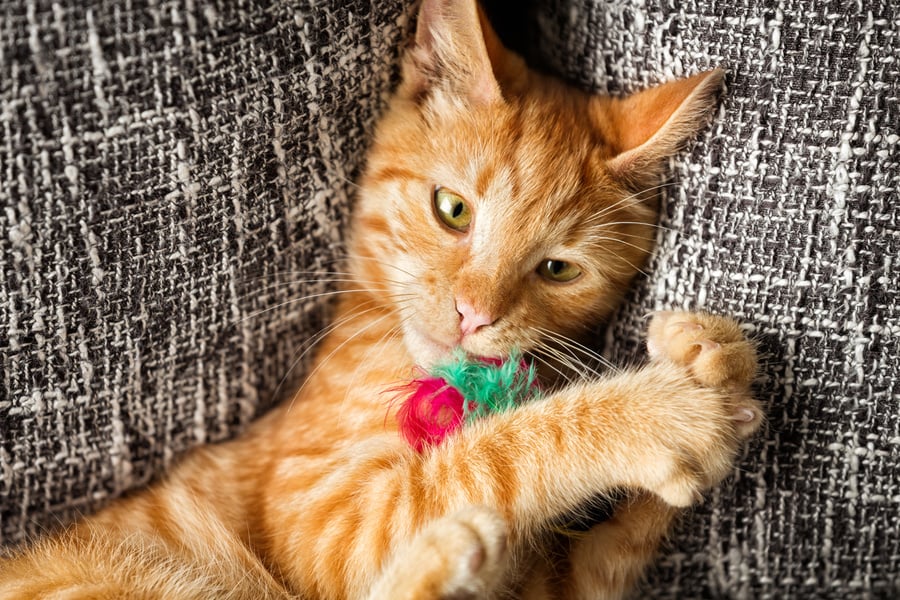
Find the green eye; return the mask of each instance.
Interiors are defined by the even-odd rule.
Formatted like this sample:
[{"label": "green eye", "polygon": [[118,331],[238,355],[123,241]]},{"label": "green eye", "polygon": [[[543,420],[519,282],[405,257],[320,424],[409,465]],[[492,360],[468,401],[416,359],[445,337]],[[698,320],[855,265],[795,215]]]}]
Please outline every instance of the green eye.
[{"label": "green eye", "polygon": [[449,227],[458,231],[465,231],[468,227],[472,219],[472,214],[466,202],[458,195],[445,189],[438,187],[434,193],[434,205],[436,213],[443,223]]},{"label": "green eye", "polygon": [[543,278],[556,282],[569,282],[581,275],[581,269],[576,265],[563,261],[551,259],[546,259],[539,264],[537,271]]}]

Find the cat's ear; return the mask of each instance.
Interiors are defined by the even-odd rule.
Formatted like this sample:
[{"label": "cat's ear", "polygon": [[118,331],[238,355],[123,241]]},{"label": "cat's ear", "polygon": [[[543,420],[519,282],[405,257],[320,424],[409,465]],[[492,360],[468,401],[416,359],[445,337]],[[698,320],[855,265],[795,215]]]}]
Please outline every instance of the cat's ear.
[{"label": "cat's ear", "polygon": [[495,75],[491,60],[500,57],[505,50],[475,0],[423,0],[419,11],[414,45],[407,54],[403,64],[403,82],[398,93],[411,99],[420,99],[432,92],[439,91],[461,98],[475,104],[490,103],[502,101],[500,86]]},{"label": "cat's ear", "polygon": [[623,98],[597,97],[592,100],[592,118],[613,151],[613,155],[607,163],[612,172],[623,179],[641,185],[659,176],[666,160],[678,151],[683,144],[697,133],[706,121],[706,117],[715,105],[725,72],[716,69],[654,87]]}]

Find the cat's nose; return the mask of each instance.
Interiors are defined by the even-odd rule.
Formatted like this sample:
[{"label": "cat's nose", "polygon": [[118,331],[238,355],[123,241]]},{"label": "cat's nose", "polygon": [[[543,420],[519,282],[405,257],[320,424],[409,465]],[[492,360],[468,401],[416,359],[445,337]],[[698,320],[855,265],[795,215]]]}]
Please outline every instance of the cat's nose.
[{"label": "cat's nose", "polygon": [[463,300],[457,300],[456,305],[456,309],[460,317],[460,332],[463,337],[475,332],[479,329],[493,323],[494,319],[491,315],[477,310],[474,306]]}]

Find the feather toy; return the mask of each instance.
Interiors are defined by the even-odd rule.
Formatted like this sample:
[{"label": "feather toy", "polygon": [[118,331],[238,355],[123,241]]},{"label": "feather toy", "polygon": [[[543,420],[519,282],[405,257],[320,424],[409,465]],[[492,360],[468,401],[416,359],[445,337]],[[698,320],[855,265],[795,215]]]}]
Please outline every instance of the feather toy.
[{"label": "feather toy", "polygon": [[515,351],[505,360],[489,358],[472,358],[458,348],[446,360],[432,367],[430,371],[422,371],[422,376],[394,390],[408,394],[398,409],[397,417],[401,433],[415,450],[421,452],[427,448],[438,445],[448,436],[467,423],[490,414],[506,411],[524,402],[539,397],[541,392],[533,365],[526,362],[519,352]]}]

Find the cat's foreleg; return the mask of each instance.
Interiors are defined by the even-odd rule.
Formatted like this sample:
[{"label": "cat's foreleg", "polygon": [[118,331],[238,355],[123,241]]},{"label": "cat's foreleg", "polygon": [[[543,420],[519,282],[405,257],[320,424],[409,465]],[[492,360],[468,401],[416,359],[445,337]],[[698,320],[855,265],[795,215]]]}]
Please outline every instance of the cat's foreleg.
[{"label": "cat's foreleg", "polygon": [[[749,391],[749,381],[755,367],[753,350],[732,321],[710,318],[707,322],[661,315],[651,323],[652,361],[647,367],[598,381],[570,386],[539,401],[476,422],[421,456],[403,448],[389,434],[346,449],[340,457],[331,456],[319,466],[305,457],[302,462],[285,461],[270,489],[280,492],[271,497],[267,517],[271,556],[280,557],[280,572],[300,590],[315,589],[321,597],[364,597],[397,546],[409,543],[432,522],[470,506],[487,506],[496,510],[507,523],[513,558],[534,544],[560,515],[570,513],[598,494],[623,488],[652,491],[671,506],[688,506],[730,472],[740,441],[758,426],[761,414]],[[332,465],[344,464],[339,479]],[[315,540],[316,552],[309,553],[309,540]]]},{"label": "cat's foreleg", "polygon": [[[753,432],[761,421],[761,413],[748,391],[755,368],[755,351],[734,321],[707,315],[679,313],[661,313],[652,320],[648,340],[652,363],[648,369],[597,383],[597,405],[609,408],[606,416],[623,418],[631,410],[640,410],[618,428],[583,406],[581,399],[574,399],[547,417],[550,424],[568,409],[581,408],[580,420],[593,421],[605,449],[583,449],[584,455],[601,453],[605,483],[596,483],[601,491],[620,485],[652,491],[660,496],[645,492],[632,497],[609,521],[598,526],[573,545],[567,561],[569,568],[562,586],[547,584],[554,576],[534,574],[535,589],[524,589],[525,594],[570,599],[624,597],[652,559],[678,511],[674,505],[684,506],[730,471],[736,442]],[[539,508],[554,507],[552,489],[535,501]],[[579,456],[570,456],[570,463],[559,466],[571,475]],[[577,488],[577,478],[555,488],[560,492]],[[565,431],[552,431],[557,444],[566,438]],[[511,523],[521,525],[522,515],[508,514]],[[672,369],[682,371],[671,380],[670,387],[660,383],[672,376]],[[551,451],[561,457],[567,455],[564,445]],[[693,392],[681,388],[688,381],[695,387]],[[502,467],[495,475],[502,480],[505,476]],[[540,431],[543,425],[535,422],[534,431]],[[568,390],[550,402],[572,391]]]},{"label": "cat's foreleg", "polygon": [[644,368],[594,382],[570,386],[544,399],[474,424],[433,451],[421,467],[423,487],[420,493],[454,504],[471,501],[499,508],[510,524],[513,535],[544,529],[553,519],[582,505],[597,493],[617,489],[642,489],[655,493],[672,506],[688,506],[731,471],[738,444],[759,426],[762,413],[750,394],[750,381],[755,371],[755,350],[732,320],[706,315],[665,313],[653,318],[649,333],[651,363]]},{"label": "cat's foreleg", "polygon": [[[572,536],[568,541],[566,559],[563,565],[548,565],[547,572],[554,573],[559,583],[552,592],[541,592],[540,598],[563,598],[567,600],[611,600],[625,597],[651,562],[680,511],[653,494],[645,492],[634,492],[617,506],[611,518],[582,535]],[[648,345],[654,360],[668,360],[690,367],[692,376],[707,385],[742,391],[748,387],[755,368],[755,358],[752,346],[745,339],[734,321],[700,314],[662,313],[654,319],[649,332]],[[759,425],[760,415],[751,404],[733,414],[738,435],[747,435]],[[534,579],[534,590],[546,589],[547,574],[537,574]],[[714,350],[713,354],[702,357],[703,352]]]}]

